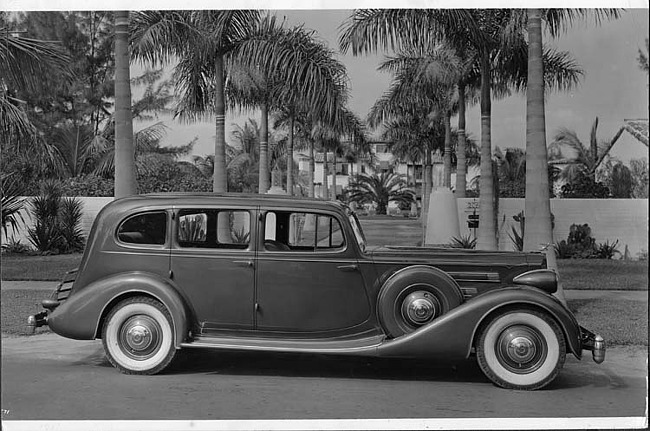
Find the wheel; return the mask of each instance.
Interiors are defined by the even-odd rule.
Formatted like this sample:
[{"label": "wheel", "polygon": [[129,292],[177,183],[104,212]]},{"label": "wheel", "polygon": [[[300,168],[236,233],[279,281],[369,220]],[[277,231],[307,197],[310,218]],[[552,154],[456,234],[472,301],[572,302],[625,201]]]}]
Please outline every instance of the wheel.
[{"label": "wheel", "polygon": [[111,364],[126,374],[155,374],[161,371],[169,365],[175,356],[174,335],[171,316],[168,310],[157,300],[147,297],[132,297],[119,303],[110,311],[103,326],[102,335],[102,340],[105,351]]},{"label": "wheel", "polygon": [[463,300],[462,294],[455,280],[442,271],[429,267],[419,266],[404,269],[391,276],[382,288],[378,300],[378,313],[381,324],[388,336],[397,337],[414,331],[461,304]]},{"label": "wheel", "polygon": [[558,374],[564,363],[566,355],[566,346],[563,332],[554,319],[543,313],[530,310],[515,310],[497,316],[486,325],[480,335],[476,348],[478,364],[486,376],[495,384],[503,388],[527,390],[539,389],[550,383]]}]

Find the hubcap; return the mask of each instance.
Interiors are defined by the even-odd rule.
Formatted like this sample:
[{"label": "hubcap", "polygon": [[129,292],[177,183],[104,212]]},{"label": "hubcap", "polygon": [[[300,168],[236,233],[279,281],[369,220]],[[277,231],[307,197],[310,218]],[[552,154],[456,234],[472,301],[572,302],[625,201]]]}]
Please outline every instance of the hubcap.
[{"label": "hubcap", "polygon": [[523,325],[513,325],[502,331],[496,342],[496,352],[499,362],[510,371],[519,374],[526,374],[531,373],[538,369],[543,363],[547,355],[547,346],[543,337],[535,328]]},{"label": "hubcap", "polygon": [[157,351],[161,341],[161,329],[157,322],[149,316],[140,315],[130,317],[121,327],[120,330],[120,346],[123,352],[132,359],[139,360],[145,360],[153,356]]},{"label": "hubcap", "polygon": [[435,318],[440,309],[440,305],[436,297],[427,291],[417,291],[409,294],[402,303],[401,311],[405,321],[412,326],[421,326],[429,322]]}]

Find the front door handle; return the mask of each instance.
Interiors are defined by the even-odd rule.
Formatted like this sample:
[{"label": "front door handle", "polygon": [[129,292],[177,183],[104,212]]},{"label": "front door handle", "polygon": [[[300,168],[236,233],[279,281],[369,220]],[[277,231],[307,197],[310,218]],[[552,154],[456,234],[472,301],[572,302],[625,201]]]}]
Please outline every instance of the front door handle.
[{"label": "front door handle", "polygon": [[353,271],[357,271],[358,269],[358,265],[354,264],[349,264],[351,265],[343,265],[337,266],[337,269],[348,272]]},{"label": "front door handle", "polygon": [[232,262],[234,263],[241,266],[249,267],[253,268],[254,264],[253,260],[238,260]]}]

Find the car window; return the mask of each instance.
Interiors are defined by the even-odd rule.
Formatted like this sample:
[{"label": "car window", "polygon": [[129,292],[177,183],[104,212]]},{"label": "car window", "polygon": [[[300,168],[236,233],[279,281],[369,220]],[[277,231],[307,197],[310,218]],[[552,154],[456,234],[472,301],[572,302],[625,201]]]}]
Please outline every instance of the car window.
[{"label": "car window", "polygon": [[250,242],[250,215],[248,211],[242,210],[187,209],[183,209],[178,213],[177,232],[177,241],[179,246],[187,248],[218,248],[247,249]]},{"label": "car window", "polygon": [[335,217],[322,214],[299,212],[289,212],[271,211],[266,213],[265,222],[265,249],[271,251],[286,251],[309,252],[340,249],[344,247],[345,243],[344,237],[340,223]]},{"label": "car window", "polygon": [[167,226],[167,214],[163,211],[145,213],[132,216],[122,222],[118,229],[117,233],[118,239],[122,242],[136,244],[163,245],[165,241]]}]

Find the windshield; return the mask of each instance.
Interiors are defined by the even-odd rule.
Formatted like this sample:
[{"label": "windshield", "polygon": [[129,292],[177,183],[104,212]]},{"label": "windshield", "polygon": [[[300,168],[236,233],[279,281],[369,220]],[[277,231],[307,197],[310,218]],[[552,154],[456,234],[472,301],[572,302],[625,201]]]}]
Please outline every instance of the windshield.
[{"label": "windshield", "polygon": [[366,239],[364,234],[357,216],[355,212],[349,211],[349,220],[360,248],[363,253],[366,249]]}]

